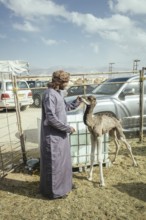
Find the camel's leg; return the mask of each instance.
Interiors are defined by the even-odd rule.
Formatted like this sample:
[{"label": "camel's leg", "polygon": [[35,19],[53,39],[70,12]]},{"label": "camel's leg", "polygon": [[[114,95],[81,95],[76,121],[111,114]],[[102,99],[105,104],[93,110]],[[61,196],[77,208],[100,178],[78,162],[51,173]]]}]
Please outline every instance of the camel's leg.
[{"label": "camel's leg", "polygon": [[97,148],[98,158],[99,165],[100,177],[100,186],[104,186],[105,185],[104,181],[103,172],[103,165],[102,167],[103,163],[102,148],[102,136],[99,136],[97,139],[98,144]]},{"label": "camel's leg", "polygon": [[93,173],[93,167],[95,155],[95,148],[97,141],[95,137],[93,137],[95,136],[91,134],[90,136],[91,140],[91,152],[90,161],[91,159],[90,164],[90,169],[88,177],[89,182],[90,181],[92,181]]},{"label": "camel's leg", "polygon": [[113,134],[114,138],[114,141],[116,148],[115,156],[112,162],[115,163],[117,156],[119,152],[120,146],[117,136],[116,132],[115,130]]},{"label": "camel's leg", "polygon": [[130,153],[131,159],[132,157],[133,165],[136,166],[137,166],[137,164],[135,160],[133,155],[131,146],[130,145],[125,138],[122,137],[121,140],[125,145],[129,151]]}]

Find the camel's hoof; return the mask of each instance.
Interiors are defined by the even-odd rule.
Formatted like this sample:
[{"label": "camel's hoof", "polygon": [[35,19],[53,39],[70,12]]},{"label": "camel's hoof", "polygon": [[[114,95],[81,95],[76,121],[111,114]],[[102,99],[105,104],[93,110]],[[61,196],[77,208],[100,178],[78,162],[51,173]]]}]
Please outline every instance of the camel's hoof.
[{"label": "camel's hoof", "polygon": [[99,185],[100,187],[104,187],[105,185],[105,183],[100,183]]},{"label": "camel's hoof", "polygon": [[86,178],[90,181],[92,181],[92,177],[88,177]]},{"label": "camel's hoof", "polygon": [[134,167],[137,167],[138,165],[135,161],[133,164]]}]

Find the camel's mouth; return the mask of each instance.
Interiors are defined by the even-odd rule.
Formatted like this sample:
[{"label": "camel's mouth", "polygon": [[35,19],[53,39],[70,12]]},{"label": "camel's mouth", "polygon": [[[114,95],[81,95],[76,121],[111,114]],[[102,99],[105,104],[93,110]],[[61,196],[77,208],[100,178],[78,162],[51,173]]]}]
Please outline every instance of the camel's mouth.
[{"label": "camel's mouth", "polygon": [[83,101],[86,105],[90,105],[90,102],[88,102],[87,97],[81,97],[82,103]]},{"label": "camel's mouth", "polygon": [[95,106],[97,102],[96,100],[96,97],[92,96],[82,96],[81,99],[83,103],[89,106],[92,106],[90,105]]}]

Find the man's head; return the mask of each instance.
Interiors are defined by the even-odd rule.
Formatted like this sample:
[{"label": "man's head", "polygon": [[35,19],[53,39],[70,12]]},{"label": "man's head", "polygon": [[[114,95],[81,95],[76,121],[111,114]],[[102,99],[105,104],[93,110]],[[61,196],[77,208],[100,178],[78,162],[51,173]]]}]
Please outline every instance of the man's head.
[{"label": "man's head", "polygon": [[65,89],[65,88],[68,84],[70,78],[70,74],[62,70],[58,70],[58,71],[53,72],[52,77],[52,82],[55,86],[56,87],[57,87],[62,90]]}]

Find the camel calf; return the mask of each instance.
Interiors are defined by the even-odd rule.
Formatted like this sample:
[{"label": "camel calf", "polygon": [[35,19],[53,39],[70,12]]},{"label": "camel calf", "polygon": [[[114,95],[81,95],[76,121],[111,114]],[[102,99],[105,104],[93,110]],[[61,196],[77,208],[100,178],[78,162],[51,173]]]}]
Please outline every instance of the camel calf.
[{"label": "camel calf", "polygon": [[102,137],[105,133],[109,133],[109,136],[111,136],[114,138],[114,142],[116,146],[116,151],[115,156],[113,162],[115,162],[120,147],[119,142],[119,140],[122,141],[129,151],[130,155],[132,159],[133,163],[134,166],[138,166],[134,158],[130,144],[127,141],[123,132],[123,130],[120,121],[115,117],[109,115],[103,114],[99,114],[93,115],[93,110],[96,104],[96,98],[93,96],[89,96],[87,97],[82,97],[82,101],[85,103],[86,107],[83,118],[85,125],[87,126],[91,136],[91,164],[89,173],[88,180],[92,180],[93,171],[93,167],[95,154],[95,149],[97,145],[98,160],[99,164],[100,176],[100,186],[104,186],[105,185],[104,181],[102,165],[103,164],[102,153]]}]

